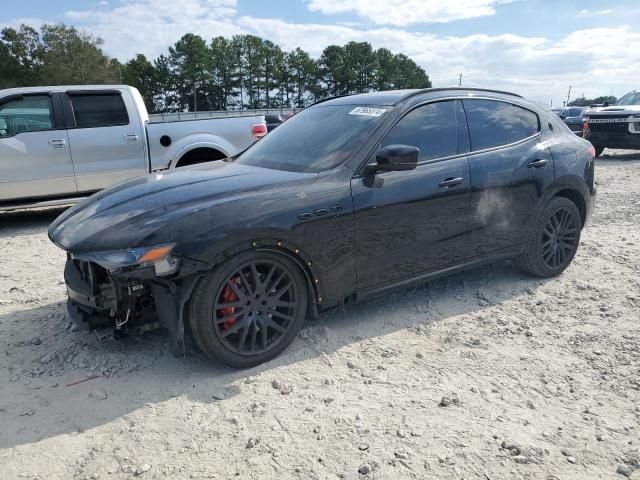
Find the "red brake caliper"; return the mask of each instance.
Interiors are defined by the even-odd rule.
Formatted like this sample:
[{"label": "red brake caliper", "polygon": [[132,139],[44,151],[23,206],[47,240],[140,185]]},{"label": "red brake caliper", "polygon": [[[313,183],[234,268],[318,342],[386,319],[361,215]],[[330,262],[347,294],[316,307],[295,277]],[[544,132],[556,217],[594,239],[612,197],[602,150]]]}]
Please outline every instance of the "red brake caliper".
[{"label": "red brake caliper", "polygon": [[[237,296],[231,288],[227,284],[222,293],[222,303],[231,303],[238,300]],[[228,307],[219,310],[223,318],[233,314],[237,307]],[[223,330],[226,330],[236,323],[238,317],[231,317],[223,323]],[[235,285],[239,287],[239,278],[234,276],[231,280]]]}]

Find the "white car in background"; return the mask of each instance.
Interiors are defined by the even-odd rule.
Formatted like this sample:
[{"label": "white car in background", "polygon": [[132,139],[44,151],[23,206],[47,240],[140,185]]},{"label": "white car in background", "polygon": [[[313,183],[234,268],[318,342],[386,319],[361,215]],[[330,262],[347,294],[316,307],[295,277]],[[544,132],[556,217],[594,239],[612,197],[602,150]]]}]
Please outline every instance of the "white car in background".
[{"label": "white car in background", "polygon": [[605,148],[628,149],[640,149],[640,92],[632,91],[619,99],[614,105],[588,109],[585,113],[585,120],[584,137],[592,143],[598,157]]},{"label": "white car in background", "polygon": [[264,115],[242,115],[169,121],[151,120],[138,90],[129,86],[62,86],[21,88],[0,90],[0,212],[30,207],[69,204],[120,181],[153,172],[231,157],[241,152],[267,133]]}]

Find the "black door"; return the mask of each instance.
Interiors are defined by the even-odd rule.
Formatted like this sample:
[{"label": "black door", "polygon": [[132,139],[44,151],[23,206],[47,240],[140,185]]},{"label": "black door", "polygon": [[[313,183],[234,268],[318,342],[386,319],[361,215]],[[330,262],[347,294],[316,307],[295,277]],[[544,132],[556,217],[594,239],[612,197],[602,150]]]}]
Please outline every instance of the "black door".
[{"label": "black door", "polygon": [[358,290],[380,286],[408,278],[461,261],[466,255],[468,237],[469,171],[466,157],[468,137],[461,103],[457,101],[444,101],[417,107],[404,116],[383,139],[381,146],[404,144],[418,147],[421,153],[418,167],[413,171],[379,173],[352,179],[351,183],[355,215],[357,260],[356,265]]},{"label": "black door", "polygon": [[471,176],[470,224],[471,231],[469,248],[471,256],[477,256],[522,244],[525,240],[527,230],[543,189],[554,181],[553,159],[547,148],[539,141],[540,121],[534,112],[513,104],[499,101],[477,99],[463,101],[469,128],[471,151],[468,157]]}]

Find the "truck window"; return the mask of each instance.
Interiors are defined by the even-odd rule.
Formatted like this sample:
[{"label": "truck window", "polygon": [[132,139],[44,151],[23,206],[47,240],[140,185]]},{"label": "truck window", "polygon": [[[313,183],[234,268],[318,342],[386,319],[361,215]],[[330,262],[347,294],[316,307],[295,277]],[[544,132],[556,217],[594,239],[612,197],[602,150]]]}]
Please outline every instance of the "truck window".
[{"label": "truck window", "polygon": [[78,95],[70,94],[70,99],[73,111],[76,127],[81,128],[107,127],[112,126],[127,125],[129,120],[126,108],[120,93],[97,93],[95,94],[82,94]]},{"label": "truck window", "polygon": [[10,137],[25,132],[47,130],[54,128],[51,100],[48,95],[31,95],[6,101],[5,103],[0,104],[0,137]]}]

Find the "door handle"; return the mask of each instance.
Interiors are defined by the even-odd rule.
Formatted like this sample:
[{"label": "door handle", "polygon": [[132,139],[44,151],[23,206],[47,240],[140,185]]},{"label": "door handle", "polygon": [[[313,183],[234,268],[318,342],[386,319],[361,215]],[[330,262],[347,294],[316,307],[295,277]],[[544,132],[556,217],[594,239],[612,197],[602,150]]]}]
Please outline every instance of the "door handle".
[{"label": "door handle", "polygon": [[134,142],[138,141],[140,137],[139,136],[138,134],[128,134],[124,135],[125,142]]},{"label": "door handle", "polygon": [[48,143],[50,147],[56,149],[60,149],[64,148],[66,144],[66,140],[64,139],[53,139],[48,141]]},{"label": "door handle", "polygon": [[537,160],[532,161],[526,165],[529,168],[540,168],[548,164],[548,160],[544,159],[539,159]]},{"label": "door handle", "polygon": [[458,185],[462,183],[464,179],[461,177],[450,177],[445,179],[439,183],[439,187],[446,188],[452,187]]}]

